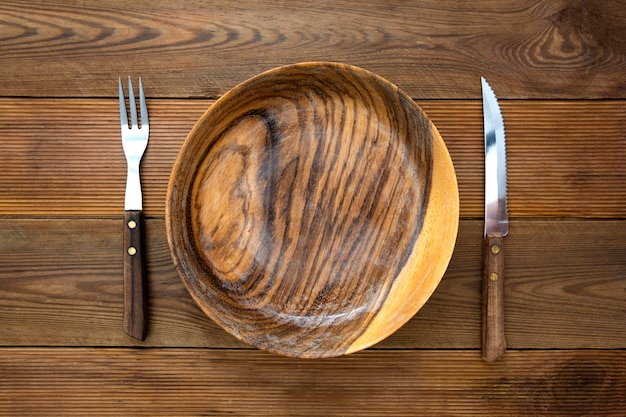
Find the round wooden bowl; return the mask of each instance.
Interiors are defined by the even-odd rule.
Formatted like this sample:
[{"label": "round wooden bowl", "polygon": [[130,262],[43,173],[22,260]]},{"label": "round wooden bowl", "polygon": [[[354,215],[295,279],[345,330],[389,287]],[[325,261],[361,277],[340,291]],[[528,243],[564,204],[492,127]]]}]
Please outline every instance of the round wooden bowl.
[{"label": "round wooden bowl", "polygon": [[174,263],[193,299],[211,319],[236,337],[259,348],[289,356],[302,357],[325,357],[346,354],[369,347],[393,333],[421,308],[439,284],[451,257],[458,229],[459,201],[455,172],[447,148],[433,124],[409,96],[384,79],[357,67],[326,63],[307,63],[273,69],[240,84],[217,101],[199,120],[183,144],[172,171],[167,194],[166,211],[167,235]]}]

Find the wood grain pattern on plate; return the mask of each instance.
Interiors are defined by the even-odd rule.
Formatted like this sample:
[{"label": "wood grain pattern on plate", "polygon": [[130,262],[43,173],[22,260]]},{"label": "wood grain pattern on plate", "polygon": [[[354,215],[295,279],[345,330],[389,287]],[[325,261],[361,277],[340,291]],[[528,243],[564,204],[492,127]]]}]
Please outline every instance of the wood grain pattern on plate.
[{"label": "wood grain pattern on plate", "polygon": [[229,92],[205,113],[185,140],[171,174],[166,205],[168,239],[178,271],[194,299],[209,316],[229,332],[252,345],[285,355],[307,357],[333,356],[358,351],[385,338],[411,318],[433,293],[450,260],[458,228],[459,204],[456,177],[448,151],[433,124],[406,94],[390,83],[367,71],[341,64],[309,63],[279,68],[250,79]]}]

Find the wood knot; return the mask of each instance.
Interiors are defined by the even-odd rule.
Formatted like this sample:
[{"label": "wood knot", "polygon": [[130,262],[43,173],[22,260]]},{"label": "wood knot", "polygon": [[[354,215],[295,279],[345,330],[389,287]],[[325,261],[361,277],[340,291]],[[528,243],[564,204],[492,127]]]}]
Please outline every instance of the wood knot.
[{"label": "wood knot", "polygon": [[598,361],[586,359],[571,360],[563,364],[561,368],[554,376],[554,382],[552,386],[552,394],[557,403],[571,411],[571,415],[585,414],[594,410],[604,401],[614,382],[611,376],[611,365],[606,363],[602,363]]},{"label": "wood knot", "polygon": [[623,34],[623,29],[614,19],[610,9],[622,7],[614,1],[610,2],[604,1],[589,1],[573,0],[567,6],[557,13],[550,16],[550,20],[563,38],[562,48],[564,53],[571,53],[580,48],[585,49],[599,47],[620,52],[625,42],[619,34]]}]

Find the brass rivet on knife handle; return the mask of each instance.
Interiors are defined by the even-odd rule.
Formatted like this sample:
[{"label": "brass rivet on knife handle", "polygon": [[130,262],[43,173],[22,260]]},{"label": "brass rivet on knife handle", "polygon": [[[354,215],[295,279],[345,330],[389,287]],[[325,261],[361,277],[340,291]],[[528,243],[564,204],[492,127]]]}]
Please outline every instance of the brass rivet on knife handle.
[{"label": "brass rivet on knife handle", "polygon": [[503,275],[504,267],[502,246],[503,242],[503,238],[501,233],[491,233],[486,235],[484,247],[484,275],[482,287],[482,298],[483,302],[482,309],[482,356],[485,361],[490,362],[497,360],[503,355],[506,349],[506,344],[504,332],[504,282]]},{"label": "brass rivet on knife handle", "polygon": [[124,244],[125,249],[124,262],[124,314],[123,321],[124,331],[135,339],[144,340],[145,334],[145,323],[146,311],[143,280],[144,280],[143,249],[142,243],[143,237],[142,216],[142,212],[137,210],[130,210],[125,211]]}]

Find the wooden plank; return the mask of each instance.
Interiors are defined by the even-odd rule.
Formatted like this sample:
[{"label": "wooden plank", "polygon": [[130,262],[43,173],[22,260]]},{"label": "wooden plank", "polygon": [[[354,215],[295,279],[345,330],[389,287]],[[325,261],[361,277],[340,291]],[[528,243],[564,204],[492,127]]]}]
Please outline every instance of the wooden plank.
[{"label": "wooden plank", "polygon": [[502,360],[494,364],[485,364],[476,351],[404,351],[368,352],[327,360],[294,360],[260,352],[170,349],[6,349],[0,349],[0,414],[15,416],[133,415],[137,416],[238,415],[377,416],[386,415],[437,416],[533,415],[550,416],[623,416],[626,412],[626,353],[622,351],[508,351]]},{"label": "wooden plank", "polygon": [[[146,224],[149,307],[149,325],[147,339],[144,344],[126,336],[122,330],[122,216],[108,219],[0,219],[0,346],[152,346],[242,348],[246,346],[219,328],[200,311],[184,288],[173,267],[166,241],[163,219],[149,219]],[[510,235],[505,238],[506,261],[506,330],[509,346],[514,349],[626,348],[626,323],[623,319],[626,302],[626,221],[526,221],[512,221]],[[480,347],[480,302],[482,221],[463,220],[461,224],[456,247],[450,266],[434,295],[410,322],[374,349],[421,348],[476,349]]]},{"label": "wooden plank", "polygon": [[[0,299],[0,338],[4,339],[2,345],[42,345],[61,346],[102,345],[106,346],[131,345],[135,342],[122,331],[123,273],[122,217],[118,219],[51,219],[1,220],[0,245]],[[149,336],[146,345],[210,346],[214,347],[243,346],[207,319],[186,292],[175,270],[167,247],[163,221],[146,220],[146,238],[147,286],[149,294]]]},{"label": "wooden plank", "polygon": [[277,66],[305,61],[336,61],[360,66],[393,81],[415,98],[480,98],[479,76],[484,75],[498,87],[497,93],[502,98],[626,98],[626,81],[623,76],[626,59],[626,12],[619,0],[589,1],[513,0],[460,2],[452,0],[430,0],[417,2],[328,0],[312,2],[303,0],[263,2],[253,0],[197,2],[193,1],[137,0],[132,3],[91,0],[56,2],[41,0],[25,2],[4,0],[0,6],[4,32],[0,39],[0,54],[3,69],[0,75],[0,96],[111,97],[115,95],[115,76],[130,74],[142,75],[152,97],[216,97],[249,77]]},{"label": "wooden plank", "polygon": [[[119,215],[122,209],[126,170],[119,131],[119,113],[117,100],[97,99],[1,99],[0,104],[0,135],[3,139],[0,155],[0,215],[42,216],[90,215]],[[626,101],[524,101],[502,101],[503,114],[506,121],[509,181],[509,208],[511,217],[569,217],[626,218],[626,165],[622,160],[626,127]],[[483,217],[483,163],[482,110],[480,101],[419,100],[418,102],[438,127],[450,151],[457,173],[460,190],[462,217]],[[151,124],[150,143],[142,164],[142,178],[146,215],[162,217],[169,174],[179,148],[196,121],[213,102],[209,100],[153,100],[148,101]]]}]

